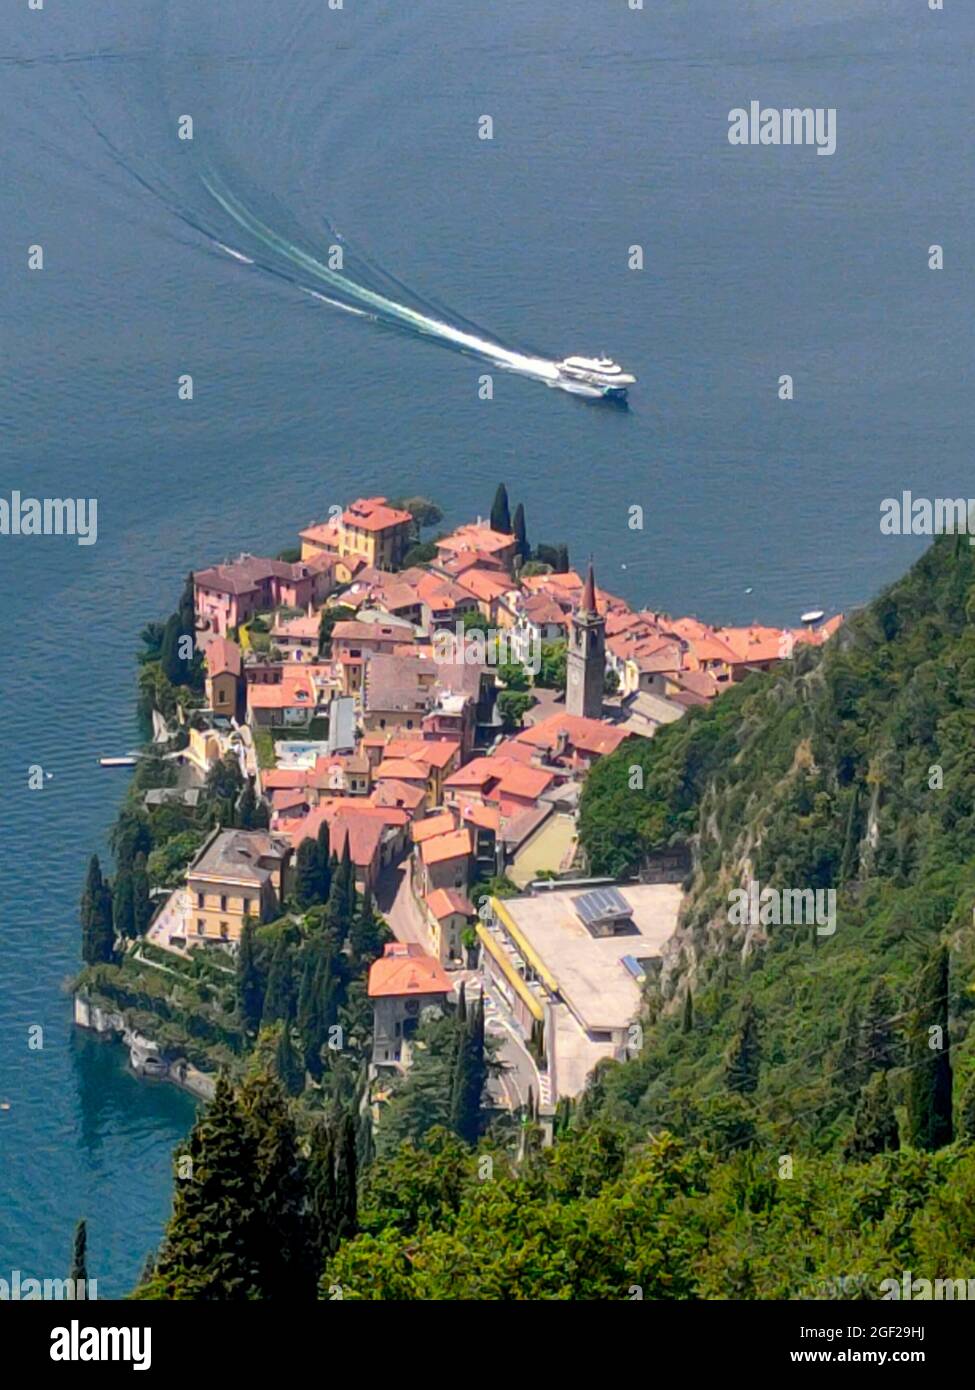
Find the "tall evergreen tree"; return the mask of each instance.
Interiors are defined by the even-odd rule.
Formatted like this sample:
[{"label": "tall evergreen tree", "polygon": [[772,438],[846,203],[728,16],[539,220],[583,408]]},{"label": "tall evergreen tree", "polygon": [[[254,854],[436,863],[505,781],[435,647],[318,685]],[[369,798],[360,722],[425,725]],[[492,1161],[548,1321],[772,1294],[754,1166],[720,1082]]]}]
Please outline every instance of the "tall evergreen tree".
[{"label": "tall evergreen tree", "polygon": [[305,1082],[305,1069],[301,1058],[296,1051],[292,1041],[290,1024],[283,1022],[280,1028],[275,1051],[275,1073],[289,1096],[297,1096],[303,1091]]},{"label": "tall evergreen tree", "polygon": [[331,937],[318,934],[307,942],[303,952],[303,965],[298,1007],[297,1027],[301,1046],[304,1067],[317,1081],[323,1074],[322,1048],[328,1043],[329,1031],[336,1021],[339,1003],[339,981],[338,963]]},{"label": "tall evergreen tree", "polygon": [[350,930],[355,903],[355,892],[354,875],[349,854],[348,836],[346,840],[341,861],[332,860],[330,890],[325,921],[337,944],[343,943]]},{"label": "tall evergreen tree", "polygon": [[887,1071],[896,1065],[894,1030],[890,1020],[893,1013],[893,1003],[888,988],[881,978],[873,983],[866,998],[858,1043],[860,1069],[868,1078],[876,1070]]},{"label": "tall evergreen tree", "polygon": [[70,1269],[69,1278],[72,1283],[72,1291],[75,1298],[86,1298],[88,1290],[87,1255],[87,1231],[86,1220],[78,1220],[74,1233],[72,1263]]},{"label": "tall evergreen tree", "polygon": [[257,799],[252,778],[248,778],[238,800],[236,810],[236,823],[238,828],[250,830],[255,828],[254,822],[257,810]]},{"label": "tall evergreen tree", "polygon": [[299,845],[296,857],[295,874],[295,898],[299,908],[306,909],[321,901],[320,894],[321,880],[318,847],[316,841],[306,836]]},{"label": "tall evergreen tree", "polygon": [[516,552],[520,560],[524,562],[530,559],[531,552],[527,537],[525,511],[523,504],[519,502],[516,507],[513,519],[513,530],[516,540]]},{"label": "tall evergreen tree", "polygon": [[281,931],[277,938],[271,959],[261,1021],[263,1026],[268,1026],[281,1020],[288,1024],[292,1016],[294,1004],[293,981],[293,963],[291,949],[285,932]]},{"label": "tall evergreen tree", "polygon": [[275,1076],[260,1075],[248,1079],[240,1089],[239,1104],[258,1157],[254,1171],[257,1217],[257,1250],[265,1299],[286,1300],[315,1298],[317,1269],[310,1268],[306,1258],[307,1222],[307,1171],[299,1149],[299,1137],[283,1088]]},{"label": "tall evergreen tree", "polygon": [[899,1147],[898,1127],[890,1095],[886,1071],[876,1071],[861,1091],[853,1122],[853,1130],[845,1149],[846,1156],[853,1161],[867,1160],[875,1154],[895,1150]]},{"label": "tall evergreen tree", "polygon": [[458,1041],[452,1079],[450,1117],[451,1126],[460,1138],[471,1144],[476,1144],[480,1129],[481,1100],[486,1076],[486,1062],[484,1052],[484,1014],[482,997],[474,1001],[463,1024],[458,1020]]},{"label": "tall evergreen tree", "polygon": [[81,903],[80,914],[82,930],[82,957],[86,964],[98,964],[112,961],[114,957],[114,935],[112,897],[110,888],[103,878],[97,855],[91,855]]},{"label": "tall evergreen tree", "polygon": [[360,899],[358,910],[354,919],[350,933],[350,943],[352,958],[358,967],[374,960],[382,953],[383,932],[381,924],[374,912],[371,893],[367,888]]},{"label": "tall evergreen tree", "polygon": [[948,993],[949,989],[949,964],[947,948],[939,945],[923,966],[917,983],[910,1023],[907,1107],[908,1137],[913,1148],[935,1151],[952,1141],[952,1074],[950,1056]]},{"label": "tall evergreen tree", "polygon": [[319,902],[328,903],[331,882],[331,864],[330,833],[328,823],[323,819],[319,827],[317,839],[319,871]]},{"label": "tall evergreen tree", "polygon": [[725,1061],[725,1083],[729,1091],[743,1095],[752,1093],[757,1089],[761,1057],[759,1025],[757,1014],[751,996],[746,996],[742,1003],[737,1028],[727,1051]]},{"label": "tall evergreen tree", "polygon": [[181,653],[185,648],[185,635],[178,612],[174,613],[167,621],[164,630],[160,654],[160,665],[163,673],[169,682],[175,686],[186,684],[189,672],[189,663]]},{"label": "tall evergreen tree", "polygon": [[236,960],[236,995],[238,1012],[247,1030],[256,1031],[259,1027],[263,1010],[264,988],[257,957],[256,928],[253,919],[249,917],[244,919]]},{"label": "tall evergreen tree", "polygon": [[336,1237],[339,1241],[353,1238],[357,1232],[357,1156],[356,1125],[352,1116],[347,1113],[343,1116],[336,1152],[336,1178],[335,1183]]},{"label": "tall evergreen tree", "polygon": [[687,1034],[693,1031],[694,1023],[693,998],[690,987],[688,987],[685,993],[683,1006],[682,1019],[682,1033]]},{"label": "tall evergreen tree", "polygon": [[122,867],[116,874],[113,887],[113,921],[115,933],[126,938],[136,937],[133,886],[131,870]]},{"label": "tall evergreen tree", "polygon": [[246,1125],[229,1079],[221,1073],[213,1099],[194,1124],[184,1153],[192,1165],[189,1178],[177,1178],[172,1212],[153,1278],[139,1292],[139,1296],[172,1299],[218,1299],[226,1302],[258,1298],[264,1293],[260,1253],[258,1201],[254,1180],[258,1159],[257,1133]]},{"label": "tall evergreen tree", "polygon": [[135,859],[131,873],[133,897],[133,918],[136,937],[144,935],[150,924],[153,913],[153,907],[150,890],[146,856],[141,853]]},{"label": "tall evergreen tree", "polygon": [[491,529],[498,532],[510,534],[512,530],[508,496],[505,484],[501,482],[497,488],[490,516]]},{"label": "tall evergreen tree", "polygon": [[308,1186],[309,1192],[309,1233],[313,1259],[319,1267],[323,1262],[323,1257],[334,1254],[339,1242],[337,1231],[338,1226],[335,1147],[333,1129],[325,1123],[318,1123],[313,1130],[309,1142]]}]

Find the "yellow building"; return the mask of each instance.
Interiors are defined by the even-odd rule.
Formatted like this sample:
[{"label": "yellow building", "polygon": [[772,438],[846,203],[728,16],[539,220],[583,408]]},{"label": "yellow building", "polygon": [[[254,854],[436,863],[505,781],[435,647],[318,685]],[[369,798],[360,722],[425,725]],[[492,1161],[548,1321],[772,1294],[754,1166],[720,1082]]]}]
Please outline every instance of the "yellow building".
[{"label": "yellow building", "polygon": [[238,941],[245,917],[267,922],[279,915],[285,895],[285,876],[292,846],[289,839],[264,831],[217,830],[206,841],[187,871],[185,938],[189,945],[197,941]]},{"label": "yellow building", "polygon": [[359,559],[378,569],[391,569],[400,564],[412,542],[414,529],[413,518],[409,512],[388,505],[385,496],[356,500],[333,521],[312,526],[300,533],[303,561],[323,552],[336,555],[342,559]]}]

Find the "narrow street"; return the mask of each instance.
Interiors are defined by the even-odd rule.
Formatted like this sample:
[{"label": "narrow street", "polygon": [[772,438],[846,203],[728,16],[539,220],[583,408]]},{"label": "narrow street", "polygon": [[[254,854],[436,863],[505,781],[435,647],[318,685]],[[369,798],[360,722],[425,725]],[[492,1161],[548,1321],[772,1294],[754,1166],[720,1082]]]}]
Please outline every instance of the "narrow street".
[{"label": "narrow street", "polygon": [[[457,990],[464,981],[468,997],[485,993],[485,1030],[500,1040],[499,1059],[505,1067],[504,1073],[490,1084],[490,1090],[497,1103],[514,1111],[527,1103],[530,1087],[537,1101],[547,1100],[535,1063],[520,1037],[504,1002],[489,989],[485,991],[481,971],[464,970],[449,972]],[[432,944],[424,920],[411,891],[412,861],[408,858],[399,864],[387,867],[380,875],[376,891],[376,906],[385,918],[398,941],[418,943],[425,951],[432,953]]]}]

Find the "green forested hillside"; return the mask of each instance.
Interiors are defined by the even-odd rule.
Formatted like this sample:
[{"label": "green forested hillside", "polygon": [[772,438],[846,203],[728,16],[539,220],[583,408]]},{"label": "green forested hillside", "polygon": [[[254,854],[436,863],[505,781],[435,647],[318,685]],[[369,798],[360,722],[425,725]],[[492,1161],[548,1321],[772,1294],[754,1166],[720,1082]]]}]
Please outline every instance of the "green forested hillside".
[{"label": "green forested hillside", "polygon": [[[771,675],[753,678],[650,740],[627,744],[593,770],[582,797],[581,832],[595,872],[637,867],[645,853],[679,841],[690,843],[696,856],[682,926],[649,1002],[653,1024],[641,1057],[598,1078],[591,1100],[602,1113],[686,1132],[710,1132],[729,1107],[725,1060],[745,1020],[757,1033],[756,1085],[748,1095],[748,1118],[776,1138],[828,1150],[845,1143],[862,1088],[876,1069],[886,1071],[894,1106],[907,1107],[919,1028],[932,1026],[933,1015],[918,1016],[917,975],[942,943],[948,948],[948,995],[956,1112],[973,1066],[967,1039],[973,1006],[975,862],[975,553],[963,537],[940,539],[907,575],[856,616],[824,648],[800,648],[795,660]],[[728,892],[752,879],[777,888],[837,888],[836,934],[785,926],[750,932],[728,923]],[[734,1131],[742,1097],[734,1095],[729,1123]]]}]

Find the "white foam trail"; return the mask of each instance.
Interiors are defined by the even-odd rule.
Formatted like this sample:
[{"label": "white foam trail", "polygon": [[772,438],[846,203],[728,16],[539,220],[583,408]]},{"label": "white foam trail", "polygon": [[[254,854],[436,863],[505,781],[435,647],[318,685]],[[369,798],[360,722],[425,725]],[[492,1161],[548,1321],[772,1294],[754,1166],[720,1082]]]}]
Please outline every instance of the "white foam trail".
[{"label": "white foam trail", "polygon": [[330,298],[306,287],[299,286],[303,292],[319,301],[353,315],[377,321],[377,316],[369,313],[364,310]]},{"label": "white foam trail", "polygon": [[204,177],[204,183],[210,193],[229,215],[266,245],[341,293],[371,307],[427,336],[438,338],[484,358],[501,367],[555,385],[561,385],[558,367],[554,361],[514,351],[399,304],[385,296],[361,286],[332,270],[277,234],[230,195],[222,194]]},{"label": "white foam trail", "polygon": [[215,241],[215,245],[225,252],[239,261],[246,264],[251,265],[255,263],[252,259],[219,241]]}]

